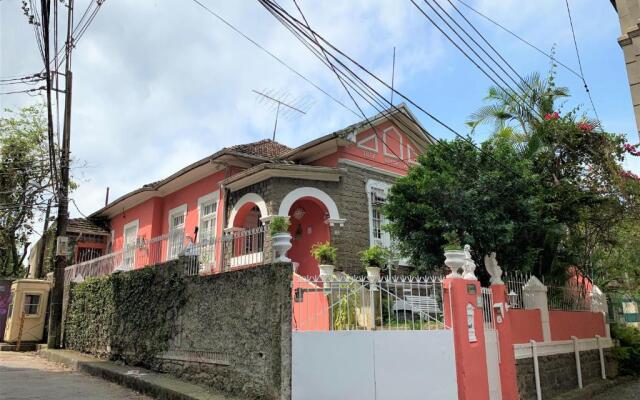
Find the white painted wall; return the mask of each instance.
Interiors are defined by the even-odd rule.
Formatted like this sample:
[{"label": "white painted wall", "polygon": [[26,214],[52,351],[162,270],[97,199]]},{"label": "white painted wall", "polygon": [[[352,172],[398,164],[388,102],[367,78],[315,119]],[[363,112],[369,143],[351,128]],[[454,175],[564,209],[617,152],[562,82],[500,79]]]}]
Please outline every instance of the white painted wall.
[{"label": "white painted wall", "polygon": [[371,399],[383,400],[400,399],[406,400],[419,399],[458,399],[453,334],[452,330],[435,330],[431,331],[344,331],[322,332],[292,332],[292,400]]}]

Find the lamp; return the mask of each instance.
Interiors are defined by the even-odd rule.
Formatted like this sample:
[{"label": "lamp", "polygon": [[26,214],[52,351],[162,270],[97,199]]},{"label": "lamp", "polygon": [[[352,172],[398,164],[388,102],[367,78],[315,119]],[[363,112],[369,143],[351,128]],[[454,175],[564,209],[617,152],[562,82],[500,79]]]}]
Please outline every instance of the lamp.
[{"label": "lamp", "polygon": [[517,305],[518,295],[512,289],[507,295],[508,299],[508,303],[511,309],[512,308],[517,308],[513,306],[516,305]]}]

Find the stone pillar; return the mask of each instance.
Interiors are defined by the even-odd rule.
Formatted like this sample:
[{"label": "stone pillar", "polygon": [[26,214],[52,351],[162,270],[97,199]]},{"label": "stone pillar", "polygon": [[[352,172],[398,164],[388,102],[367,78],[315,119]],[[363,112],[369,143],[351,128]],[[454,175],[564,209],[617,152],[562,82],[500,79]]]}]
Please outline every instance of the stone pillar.
[{"label": "stone pillar", "polygon": [[543,337],[544,341],[547,342],[551,341],[551,334],[549,312],[547,294],[547,288],[539,279],[534,276],[532,276],[523,288],[523,300],[525,309],[540,309]]},{"label": "stone pillar", "polygon": [[459,400],[489,400],[489,391],[482,309],[478,305],[478,301],[481,291],[479,282],[457,278],[448,278],[443,281],[444,297],[445,323],[453,330]]}]

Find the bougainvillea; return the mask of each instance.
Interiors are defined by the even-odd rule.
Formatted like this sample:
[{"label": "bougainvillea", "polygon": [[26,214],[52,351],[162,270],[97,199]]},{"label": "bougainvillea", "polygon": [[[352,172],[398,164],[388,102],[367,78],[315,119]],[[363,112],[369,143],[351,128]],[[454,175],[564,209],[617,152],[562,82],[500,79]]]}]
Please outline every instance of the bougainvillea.
[{"label": "bougainvillea", "polygon": [[636,146],[629,143],[625,143],[623,147],[626,152],[634,156],[640,156],[640,150],[638,150]]},{"label": "bougainvillea", "polygon": [[560,117],[558,112],[552,112],[554,113],[549,113],[545,115],[544,119],[547,121],[552,120],[558,120]]},{"label": "bougainvillea", "polygon": [[577,127],[583,132],[590,132],[594,129],[594,125],[586,122],[581,122],[577,124]]}]

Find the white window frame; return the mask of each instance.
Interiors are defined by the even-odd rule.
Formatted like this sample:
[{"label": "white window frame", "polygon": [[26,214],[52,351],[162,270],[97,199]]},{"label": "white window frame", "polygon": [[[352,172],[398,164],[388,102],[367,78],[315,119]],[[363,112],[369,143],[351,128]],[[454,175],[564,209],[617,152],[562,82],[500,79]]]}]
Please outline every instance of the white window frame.
[{"label": "white window frame", "polygon": [[170,210],[168,214],[167,249],[167,254],[166,259],[169,260],[178,256],[178,254],[172,254],[171,250],[173,246],[173,242],[174,238],[172,234],[172,226],[173,218],[176,216],[182,215],[184,220],[183,225],[183,239],[186,232],[187,203],[181,205]]},{"label": "white window frame", "polygon": [[[26,292],[23,294],[22,309],[23,314],[24,312],[25,318],[36,318],[40,316],[42,305],[43,293],[39,292]],[[27,305],[27,296],[38,296],[38,303],[35,303],[37,307],[36,312],[37,313],[31,314],[27,314],[25,309]],[[33,303],[28,304],[33,306]]]},{"label": "white window frame", "polygon": [[[122,249],[123,253],[122,262],[124,268],[126,269],[135,267],[136,263],[136,254],[135,245],[138,237],[139,227],[139,220],[137,219],[124,225],[123,230],[123,242]],[[126,233],[129,229],[135,227],[135,232],[133,240],[134,246],[132,261],[132,265],[126,265],[127,253],[127,237]]]},{"label": "white window frame", "polygon": [[[385,193],[385,197],[387,196],[389,190],[392,185],[390,183],[369,179],[366,184],[366,189],[368,209],[370,241],[370,246],[379,245],[383,247],[390,248],[391,244],[391,239],[388,232],[382,231],[382,238],[378,239],[374,237],[373,207],[371,196],[374,189],[381,190]],[[384,221],[384,218],[381,223],[381,225]]]},{"label": "white window frame", "polygon": [[[203,219],[202,210],[205,204],[213,202],[215,206],[214,208],[213,219],[215,220],[214,229],[214,237],[216,233],[217,235],[218,221],[219,193],[219,191],[216,191],[203,196],[198,199],[198,222],[199,232],[201,231]],[[201,236],[199,233],[198,236],[197,241],[200,241]]]}]

